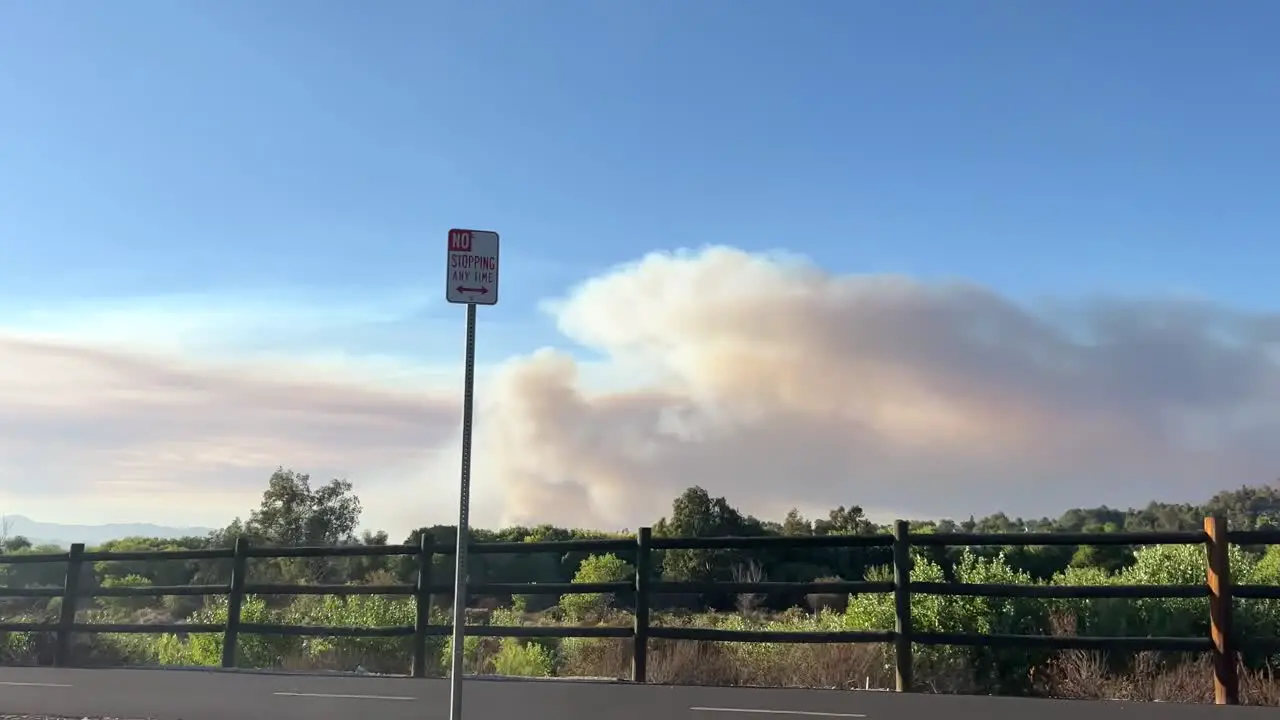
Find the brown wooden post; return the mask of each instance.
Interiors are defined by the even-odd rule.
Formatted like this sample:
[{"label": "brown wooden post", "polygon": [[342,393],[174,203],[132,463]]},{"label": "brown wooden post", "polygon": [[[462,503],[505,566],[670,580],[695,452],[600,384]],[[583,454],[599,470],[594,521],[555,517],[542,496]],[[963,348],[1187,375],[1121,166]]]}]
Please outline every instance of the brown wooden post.
[{"label": "brown wooden post", "polygon": [[651,527],[640,527],[637,532],[636,561],[634,565],[635,573],[635,588],[633,634],[632,682],[647,683],[647,654],[650,620],[650,606],[649,583],[651,572],[651,553],[650,549]]},{"label": "brown wooden post", "polygon": [[1237,654],[1232,630],[1233,608],[1229,556],[1229,543],[1227,537],[1227,522],[1222,518],[1208,517],[1204,521],[1204,529],[1207,536],[1208,563],[1207,582],[1210,593],[1210,613],[1215,703],[1219,705],[1239,705],[1239,682],[1237,668]]},{"label": "brown wooden post", "polygon": [[69,667],[72,663],[73,635],[77,612],[80,581],[83,570],[82,556],[85,551],[85,546],[82,542],[71,545],[68,555],[59,619],[57,627],[54,661],[56,667]]},{"label": "brown wooden post", "polygon": [[233,560],[227,608],[227,618],[224,633],[221,663],[222,668],[233,668],[237,666],[237,651],[241,621],[241,613],[247,576],[247,555],[249,544],[247,538],[241,536],[236,538],[233,551]]},{"label": "brown wooden post", "polygon": [[893,553],[895,615],[894,641],[895,657],[895,688],[897,692],[913,692],[912,626],[910,578],[912,561],[909,527],[909,521],[899,520],[895,522]]},{"label": "brown wooden post", "polygon": [[427,529],[423,528],[420,535],[418,552],[416,558],[417,571],[415,587],[415,630],[413,642],[412,678],[425,678],[427,673],[428,630],[430,622],[432,571],[434,550],[433,537]]}]

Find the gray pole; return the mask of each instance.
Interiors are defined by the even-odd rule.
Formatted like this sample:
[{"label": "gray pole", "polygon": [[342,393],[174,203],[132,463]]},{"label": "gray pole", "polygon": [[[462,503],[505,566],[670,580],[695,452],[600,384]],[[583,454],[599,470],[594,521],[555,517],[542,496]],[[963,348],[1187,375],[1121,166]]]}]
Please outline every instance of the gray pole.
[{"label": "gray pole", "polygon": [[457,528],[456,563],[452,636],[450,720],[462,720],[462,690],[465,625],[465,611],[467,604],[467,577],[466,566],[469,529],[469,501],[471,477],[471,458],[474,387],[476,304],[468,302],[466,321],[466,344],[465,357],[459,518]]}]

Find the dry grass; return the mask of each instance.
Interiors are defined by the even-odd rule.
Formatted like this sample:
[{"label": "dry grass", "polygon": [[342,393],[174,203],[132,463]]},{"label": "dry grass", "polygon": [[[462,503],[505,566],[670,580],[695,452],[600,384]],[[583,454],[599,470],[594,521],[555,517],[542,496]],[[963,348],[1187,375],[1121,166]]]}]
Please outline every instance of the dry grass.
[{"label": "dry grass", "polygon": [[[648,680],[653,683],[687,685],[801,687],[849,689],[868,687],[882,687],[892,679],[884,650],[876,646],[840,644],[783,645],[780,652],[772,652],[755,662],[743,662],[741,654],[732,652],[725,644],[715,642],[652,640],[648,655]],[[631,674],[632,646],[628,640],[593,640],[574,645],[574,652],[562,655],[561,676],[627,678]]]},{"label": "dry grass", "polygon": [[[1156,653],[1141,653],[1135,659],[1131,671],[1120,673],[1108,670],[1108,660],[1105,654],[1080,651],[1067,651],[1058,654],[1044,673],[1037,693],[1051,697],[1089,699],[1118,699],[1150,702],[1213,703],[1213,668],[1210,657],[1162,657]],[[1246,705],[1280,706],[1280,681],[1270,669],[1254,670],[1239,666],[1241,702]]]},{"label": "dry grass", "polygon": [[[1208,655],[1146,652],[1136,654],[1123,671],[1117,671],[1111,657],[1105,653],[1074,650],[1056,653],[1047,665],[1033,671],[1032,687],[1035,694],[1049,697],[1083,699],[1112,699],[1149,702],[1208,703],[1214,702],[1212,658]],[[1269,670],[1255,671],[1241,665],[1238,669],[1242,704],[1273,706],[1280,705],[1280,684]],[[1075,618],[1069,615],[1059,614],[1050,617],[1053,635],[1072,636],[1077,635]]]},{"label": "dry grass", "polygon": [[1134,660],[1132,669],[1126,673],[1116,673],[1108,670],[1108,658],[1102,653],[1079,651],[1065,651],[1058,654],[1041,675],[1038,694],[1054,697],[1089,699],[1110,699],[1196,703],[1213,702],[1212,667],[1206,658],[1189,659],[1178,662],[1182,658],[1162,660],[1156,653],[1141,653]]},{"label": "dry grass", "polygon": [[[655,641],[650,651],[649,681],[658,683],[712,686],[755,686],[848,689],[888,689],[894,687],[892,650],[876,645],[796,645],[762,663],[741,662],[741,657],[718,643],[686,641]],[[1044,697],[1080,699],[1115,699],[1152,702],[1213,703],[1212,666],[1207,658],[1160,657],[1154,653],[1139,654],[1129,672],[1111,672],[1104,654],[1067,650],[1034,672],[1033,695]],[[916,689],[923,692],[969,694],[979,692],[972,668],[957,660],[931,666],[926,662],[916,662]],[[1252,671],[1241,667],[1241,703],[1251,705],[1280,706],[1280,680],[1269,671]],[[626,678],[630,668],[629,645],[623,641],[613,641],[615,650],[595,668],[581,667],[575,674]]]},{"label": "dry grass", "polygon": [[701,685],[848,688],[862,686],[872,672],[877,676],[876,684],[883,669],[880,653],[868,652],[866,647],[851,645],[791,645],[749,662],[720,643],[664,640],[655,642],[650,651],[650,681],[659,683]]}]

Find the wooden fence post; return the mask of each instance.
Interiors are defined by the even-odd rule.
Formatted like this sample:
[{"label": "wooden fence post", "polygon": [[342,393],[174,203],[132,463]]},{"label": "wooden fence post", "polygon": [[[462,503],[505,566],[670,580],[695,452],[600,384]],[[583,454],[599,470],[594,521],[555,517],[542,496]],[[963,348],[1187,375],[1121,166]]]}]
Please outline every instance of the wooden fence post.
[{"label": "wooden fence post", "polygon": [[1204,529],[1207,536],[1208,564],[1207,579],[1210,595],[1210,627],[1214,673],[1215,705],[1239,705],[1239,683],[1237,667],[1237,655],[1233,633],[1233,605],[1226,519],[1208,516],[1204,521]]},{"label": "wooden fence post", "polygon": [[894,639],[895,659],[895,691],[900,692],[913,692],[912,627],[910,578],[912,565],[909,523],[903,519],[895,522],[893,552],[895,617]]},{"label": "wooden fence post", "polygon": [[632,682],[647,683],[647,656],[650,615],[649,608],[650,604],[649,583],[651,572],[651,553],[650,549],[651,527],[640,527],[637,532],[636,560],[635,565],[635,588],[633,638]]},{"label": "wooden fence post", "polygon": [[55,646],[54,663],[55,667],[69,667],[72,663],[73,629],[76,619],[80,581],[82,573],[85,546],[82,542],[71,545],[67,558],[67,563]]},{"label": "wooden fence post", "polygon": [[424,529],[421,534],[417,556],[417,575],[415,587],[415,596],[416,610],[412,668],[412,678],[425,678],[427,665],[427,633],[430,622],[432,569],[433,557],[433,536]]},{"label": "wooden fence post", "polygon": [[238,639],[241,622],[241,615],[247,571],[247,553],[249,545],[248,539],[242,536],[236,538],[233,553],[233,561],[227,610],[227,615],[222,652],[221,664],[223,668],[236,668]]}]

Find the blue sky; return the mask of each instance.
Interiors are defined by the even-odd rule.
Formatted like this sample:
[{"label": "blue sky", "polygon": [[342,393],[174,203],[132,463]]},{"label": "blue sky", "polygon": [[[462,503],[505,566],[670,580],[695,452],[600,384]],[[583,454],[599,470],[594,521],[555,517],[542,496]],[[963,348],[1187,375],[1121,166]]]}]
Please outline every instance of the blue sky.
[{"label": "blue sky", "polygon": [[[1272,185],[1280,149],[1280,103],[1273,92],[1280,52],[1270,40],[1280,9],[1262,1],[1210,8],[1199,2],[1065,3],[564,2],[233,3],[28,3],[6,6],[0,32],[0,137],[5,291],[10,300],[302,288],[361,293],[417,285],[436,290],[442,232],[453,224],[492,227],[506,236],[509,269],[503,316],[530,311],[536,298],[575,277],[654,248],[724,241],[749,249],[782,246],[807,253],[834,268],[965,276],[1024,294],[1181,288],[1266,303],[1265,279],[1242,283],[1239,252],[1262,274],[1277,214]],[[556,271],[521,272],[524,258],[557,264]]]},{"label": "blue sky", "polygon": [[441,302],[445,231],[456,226],[498,230],[504,236],[502,305],[483,311],[482,355],[490,363],[546,345],[574,348],[539,304],[608,269],[655,251],[722,243],[749,253],[778,249],[804,254],[828,273],[903,273],[926,281],[961,277],[1014,300],[1190,294],[1257,311],[1276,308],[1280,94],[1279,4],[1267,2],[765,2],[761,0],[621,3],[248,1],[83,3],[47,0],[0,7],[0,327],[131,349],[147,346],[220,357],[291,353],[447,366],[458,360],[461,310]]}]

